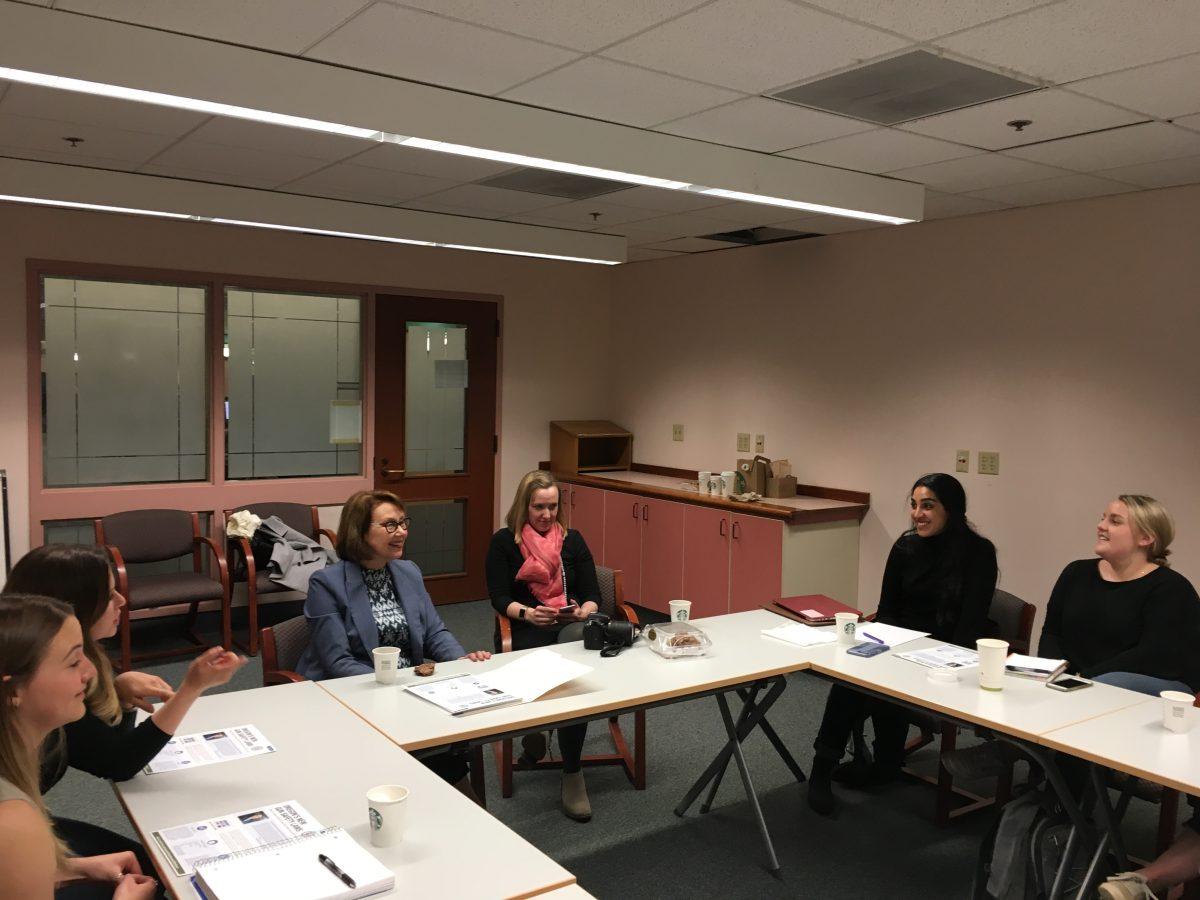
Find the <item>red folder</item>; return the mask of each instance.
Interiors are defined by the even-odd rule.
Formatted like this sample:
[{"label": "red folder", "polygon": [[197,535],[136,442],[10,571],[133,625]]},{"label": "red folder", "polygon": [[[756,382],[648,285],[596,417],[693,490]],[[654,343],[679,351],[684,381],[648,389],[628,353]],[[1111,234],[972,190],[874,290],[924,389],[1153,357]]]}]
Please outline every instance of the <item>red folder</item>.
[{"label": "red folder", "polygon": [[837,612],[849,612],[860,614],[859,610],[824,595],[803,595],[791,597],[782,598],[775,603],[794,615],[803,622],[815,625],[832,623]]}]

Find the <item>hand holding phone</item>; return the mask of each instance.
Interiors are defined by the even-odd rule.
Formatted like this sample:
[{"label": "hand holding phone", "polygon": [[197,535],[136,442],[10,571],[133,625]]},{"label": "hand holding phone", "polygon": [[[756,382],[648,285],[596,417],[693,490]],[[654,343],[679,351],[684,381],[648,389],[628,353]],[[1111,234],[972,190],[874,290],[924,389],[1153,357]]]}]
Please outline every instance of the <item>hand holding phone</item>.
[{"label": "hand holding phone", "polygon": [[559,609],[557,613],[557,617],[559,621],[575,621],[577,618],[577,613],[579,606],[575,600],[568,600],[567,605]]}]

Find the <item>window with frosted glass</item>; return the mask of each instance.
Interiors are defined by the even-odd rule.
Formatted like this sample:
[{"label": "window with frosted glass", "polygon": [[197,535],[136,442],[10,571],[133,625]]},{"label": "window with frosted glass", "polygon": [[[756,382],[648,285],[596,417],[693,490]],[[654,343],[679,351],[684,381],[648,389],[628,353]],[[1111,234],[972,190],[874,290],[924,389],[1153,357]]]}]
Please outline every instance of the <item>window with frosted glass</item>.
[{"label": "window with frosted glass", "polygon": [[465,471],[466,403],[468,365],[467,354],[467,326],[444,323],[408,322],[406,326],[405,370],[405,468],[409,475],[424,473],[457,473]]},{"label": "window with frosted glass", "polygon": [[208,479],[208,442],[206,332],[206,289],[192,286],[47,277],[42,280],[42,408],[44,483],[46,487],[196,481]]},{"label": "window with frosted glass", "polygon": [[226,397],[226,478],[235,479],[353,475],[362,473],[361,299],[356,297],[268,292],[231,288],[226,291],[225,347]]}]

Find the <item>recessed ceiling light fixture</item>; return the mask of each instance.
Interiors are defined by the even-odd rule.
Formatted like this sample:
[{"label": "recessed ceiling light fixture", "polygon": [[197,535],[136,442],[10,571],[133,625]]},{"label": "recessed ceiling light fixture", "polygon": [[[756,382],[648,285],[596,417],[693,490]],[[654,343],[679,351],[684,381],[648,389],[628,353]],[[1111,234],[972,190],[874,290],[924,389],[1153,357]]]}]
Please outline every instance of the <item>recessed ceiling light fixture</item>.
[{"label": "recessed ceiling light fixture", "polygon": [[785,207],[850,218],[894,224],[905,224],[916,220],[851,209],[810,203],[772,196],[713,188],[680,181],[434,140],[228,104],[0,66],[0,78],[20,83],[95,95],[321,132],[518,165],[671,190],[686,191],[754,203]]},{"label": "recessed ceiling light fixture", "polygon": [[0,194],[0,202],[11,202],[94,211],[165,218],[336,237],[418,246],[463,250],[573,262],[607,265],[618,265],[620,261],[481,246],[429,241],[326,229],[322,228],[250,221],[117,206],[16,195]]}]

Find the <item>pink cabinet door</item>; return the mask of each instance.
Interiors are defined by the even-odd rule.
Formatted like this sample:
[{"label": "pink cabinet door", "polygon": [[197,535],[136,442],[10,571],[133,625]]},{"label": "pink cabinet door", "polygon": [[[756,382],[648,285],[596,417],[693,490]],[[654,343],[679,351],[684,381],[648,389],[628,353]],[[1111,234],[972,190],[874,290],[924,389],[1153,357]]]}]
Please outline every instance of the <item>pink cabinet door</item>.
[{"label": "pink cabinet door", "polygon": [[570,527],[580,532],[588,546],[597,565],[604,565],[604,491],[596,488],[570,485],[569,516]]},{"label": "pink cabinet door", "polygon": [[684,541],[683,598],[692,601],[691,615],[695,618],[729,613],[730,541],[730,515],[722,510],[696,506],[687,506],[684,513]]},{"label": "pink cabinet door", "polygon": [[762,604],[778,600],[781,595],[783,525],[781,521],[752,516],[734,515],[731,522],[730,583],[730,612],[737,612],[760,608]]},{"label": "pink cabinet door", "polygon": [[604,565],[609,568],[622,570],[625,601],[641,604],[641,502],[641,498],[630,494],[608,491],[603,491],[603,529]]},{"label": "pink cabinet door", "polygon": [[665,613],[669,612],[668,602],[683,596],[684,504],[663,500],[642,498],[642,554],[641,605]]}]

